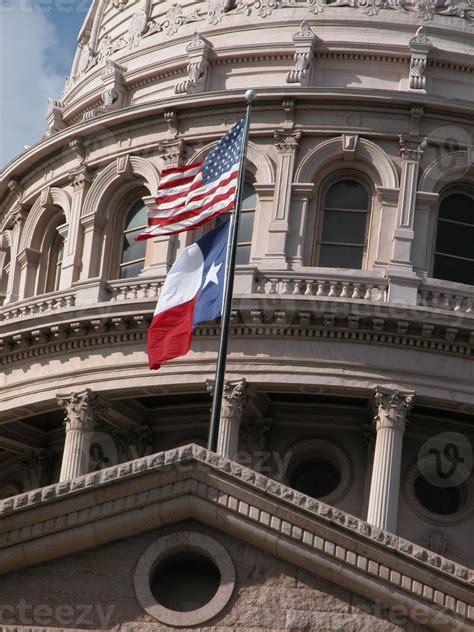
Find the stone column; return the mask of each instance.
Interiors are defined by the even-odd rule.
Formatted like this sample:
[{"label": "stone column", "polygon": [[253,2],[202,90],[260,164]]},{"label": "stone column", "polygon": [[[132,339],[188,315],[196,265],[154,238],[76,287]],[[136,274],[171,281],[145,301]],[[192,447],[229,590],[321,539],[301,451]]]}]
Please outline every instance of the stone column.
[{"label": "stone column", "polygon": [[92,436],[99,408],[95,394],[89,388],[84,391],[63,396],[58,394],[58,404],[65,408],[65,421],[66,435],[60,475],[60,481],[67,480],[86,474],[89,469],[89,454]]},{"label": "stone column", "polygon": [[376,431],[376,439],[368,510],[367,521],[378,527],[396,533],[400,478],[401,459],[403,436],[406,423],[406,415],[413,405],[414,397],[414,391],[405,392],[376,386],[375,395],[376,413],[374,419]]},{"label": "stone column", "polygon": [[[234,381],[225,381],[223,395],[219,428],[219,432],[217,446],[217,453],[222,456],[227,458],[234,459],[238,450],[238,446],[240,425],[244,409],[248,401],[247,384],[244,377],[240,380]],[[214,384],[208,383],[208,390],[212,392],[214,388]]]}]

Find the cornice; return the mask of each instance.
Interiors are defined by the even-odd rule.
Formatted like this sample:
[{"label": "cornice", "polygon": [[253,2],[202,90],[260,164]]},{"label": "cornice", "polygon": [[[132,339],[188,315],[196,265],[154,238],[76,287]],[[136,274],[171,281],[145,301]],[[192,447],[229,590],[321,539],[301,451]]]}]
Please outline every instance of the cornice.
[{"label": "cornice", "polygon": [[295,491],[273,480],[195,445],[187,446],[159,453],[5,499],[0,504],[0,572],[5,573],[78,551],[87,549],[184,519],[194,518],[246,541],[250,532],[253,544],[369,598],[389,605],[402,604],[422,610],[433,629],[449,629],[469,630],[474,620],[473,571],[396,535],[375,527],[360,519]]},{"label": "cornice", "polygon": [[[231,326],[231,336],[266,338],[281,337],[296,339],[327,339],[335,341],[385,345],[396,347],[417,349],[425,352],[466,357],[474,357],[474,314],[438,312],[419,306],[399,306],[387,303],[363,302],[341,298],[270,295],[235,295]],[[20,308],[17,315],[0,325],[0,364],[7,365],[39,356],[70,353],[80,349],[116,345],[145,341],[147,328],[151,320],[156,298],[147,298],[109,301],[90,308],[72,305],[68,294],[60,298],[71,305],[63,310],[38,311],[29,316]],[[220,324],[209,323],[196,327],[195,338],[216,337],[220,334]],[[25,326],[28,319],[31,326]]]}]

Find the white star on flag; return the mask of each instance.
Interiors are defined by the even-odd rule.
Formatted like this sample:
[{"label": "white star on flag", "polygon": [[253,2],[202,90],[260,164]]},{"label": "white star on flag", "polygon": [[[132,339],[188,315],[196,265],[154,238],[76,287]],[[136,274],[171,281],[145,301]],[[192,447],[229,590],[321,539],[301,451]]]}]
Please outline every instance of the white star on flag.
[{"label": "white star on flag", "polygon": [[215,283],[217,286],[219,283],[217,276],[217,275],[219,271],[222,266],[222,263],[220,263],[216,267],[215,262],[213,262],[207,273],[204,284],[203,285],[203,290],[210,282]]}]

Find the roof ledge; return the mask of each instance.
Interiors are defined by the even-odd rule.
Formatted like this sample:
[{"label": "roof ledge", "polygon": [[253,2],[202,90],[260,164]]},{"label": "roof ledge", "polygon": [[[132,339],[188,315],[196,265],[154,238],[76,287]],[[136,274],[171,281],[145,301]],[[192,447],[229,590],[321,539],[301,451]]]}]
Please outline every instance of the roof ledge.
[{"label": "roof ledge", "polygon": [[228,533],[361,595],[388,605],[402,605],[428,622],[433,630],[472,630],[474,618],[473,571],[362,520],[297,492],[273,480],[196,445],[190,445],[142,458],[3,500],[0,506],[0,573],[6,573],[79,551],[85,550],[182,520],[192,518]]}]

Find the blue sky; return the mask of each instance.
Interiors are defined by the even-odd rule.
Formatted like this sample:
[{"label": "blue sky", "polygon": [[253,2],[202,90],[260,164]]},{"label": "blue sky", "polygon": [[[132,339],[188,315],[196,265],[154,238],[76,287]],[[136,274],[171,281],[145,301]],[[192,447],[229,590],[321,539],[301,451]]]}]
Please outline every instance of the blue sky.
[{"label": "blue sky", "polygon": [[0,83],[2,95],[0,102],[0,169],[28,145],[38,142],[45,129],[45,115],[48,97],[60,99],[65,77],[69,73],[76,46],[77,35],[88,10],[91,0],[0,0]]}]

